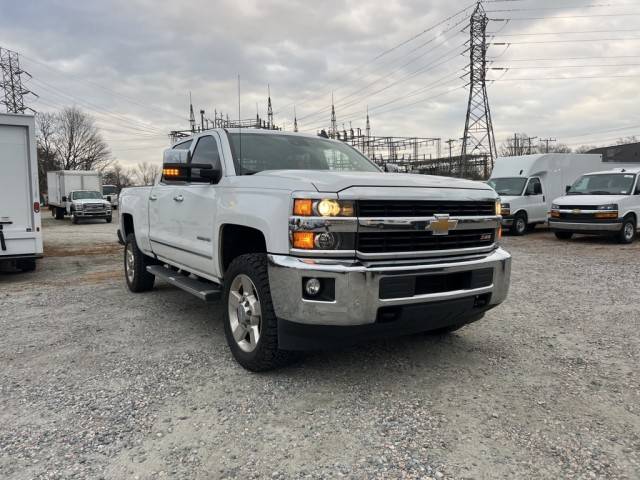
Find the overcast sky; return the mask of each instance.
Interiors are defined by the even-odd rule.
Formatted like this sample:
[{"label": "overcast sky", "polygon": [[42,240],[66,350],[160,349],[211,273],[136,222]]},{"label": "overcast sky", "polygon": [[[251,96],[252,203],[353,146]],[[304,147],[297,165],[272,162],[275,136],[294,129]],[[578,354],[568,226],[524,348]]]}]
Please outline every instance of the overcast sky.
[{"label": "overcast sky", "polygon": [[[115,157],[127,166],[143,160],[158,162],[168,142],[167,131],[188,128],[188,96],[191,91],[196,112],[203,107],[211,118],[214,108],[237,119],[237,75],[241,75],[242,117],[266,116],[267,84],[271,89],[276,124],[292,129],[294,103],[301,130],[313,131],[329,124],[329,106],[334,92],[339,126],[364,127],[365,108],[370,107],[373,134],[454,138],[462,137],[468,93],[461,75],[468,60],[462,53],[468,34],[462,14],[440,23],[472,3],[467,1],[427,0],[345,2],[334,0],[319,2],[284,0],[192,0],[188,2],[141,0],[80,2],[67,0],[3,2],[0,17],[0,46],[21,52],[22,66],[34,76],[27,86],[41,96],[28,104],[43,112],[74,104],[95,116]],[[492,67],[510,69],[489,71],[489,96],[498,144],[515,131],[543,138],[554,137],[567,144],[606,144],[621,136],[640,134],[640,0],[518,0],[486,2],[486,10],[513,10],[488,13],[493,19],[512,19],[507,22],[491,21],[488,30],[497,33],[493,43],[511,42],[511,46],[491,45]]]}]

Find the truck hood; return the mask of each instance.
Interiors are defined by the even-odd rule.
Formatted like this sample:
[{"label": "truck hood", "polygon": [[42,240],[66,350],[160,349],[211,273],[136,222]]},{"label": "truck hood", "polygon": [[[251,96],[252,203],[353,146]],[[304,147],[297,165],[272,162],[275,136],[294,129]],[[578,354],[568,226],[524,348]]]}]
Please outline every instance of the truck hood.
[{"label": "truck hood", "polygon": [[504,195],[500,195],[500,199],[502,204],[507,204],[517,202],[518,199],[523,198],[520,196],[514,196]]},{"label": "truck hood", "polygon": [[627,196],[621,195],[567,195],[558,198],[553,201],[554,204],[562,205],[581,206],[595,206],[612,204],[617,203],[627,198]]},{"label": "truck hood", "polygon": [[103,199],[76,199],[78,200],[73,200],[72,203],[77,205],[82,204],[82,205],[89,204],[100,204],[109,205],[111,204],[107,201]]},{"label": "truck hood", "polygon": [[455,178],[426,175],[373,172],[342,172],[307,170],[281,170],[277,171],[265,171],[257,173],[254,177],[265,176],[283,178],[311,184],[320,192],[326,192],[337,193],[352,187],[366,187],[441,188],[478,190],[492,192],[492,188],[483,183]]}]

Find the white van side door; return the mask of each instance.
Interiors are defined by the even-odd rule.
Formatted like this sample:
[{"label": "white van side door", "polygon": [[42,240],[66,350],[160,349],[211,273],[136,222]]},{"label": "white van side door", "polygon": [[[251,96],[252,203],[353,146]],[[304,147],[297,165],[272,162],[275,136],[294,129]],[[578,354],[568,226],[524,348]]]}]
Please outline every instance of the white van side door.
[{"label": "white van side door", "polygon": [[528,219],[529,223],[536,222],[544,222],[547,218],[547,207],[545,194],[543,190],[542,183],[539,177],[530,177],[524,192],[526,207],[528,214]]}]

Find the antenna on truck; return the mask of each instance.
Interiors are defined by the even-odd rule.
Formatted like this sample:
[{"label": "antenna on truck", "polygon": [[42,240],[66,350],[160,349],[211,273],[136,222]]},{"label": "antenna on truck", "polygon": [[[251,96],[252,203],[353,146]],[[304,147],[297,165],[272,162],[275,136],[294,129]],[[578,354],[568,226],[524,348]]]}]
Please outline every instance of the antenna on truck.
[{"label": "antenna on truck", "polygon": [[242,129],[241,122],[241,100],[240,77],[240,73],[237,77],[238,93],[238,118],[239,140],[239,164],[242,171],[242,146],[241,127]]}]

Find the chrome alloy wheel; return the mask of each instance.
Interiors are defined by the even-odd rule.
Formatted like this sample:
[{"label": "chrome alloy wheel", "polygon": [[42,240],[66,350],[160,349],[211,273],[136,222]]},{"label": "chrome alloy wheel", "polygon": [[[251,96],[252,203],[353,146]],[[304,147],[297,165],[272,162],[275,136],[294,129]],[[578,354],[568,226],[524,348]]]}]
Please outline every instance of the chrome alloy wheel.
[{"label": "chrome alloy wheel", "polygon": [[623,234],[626,240],[629,241],[635,236],[635,227],[633,223],[631,222],[626,222],[624,226],[624,229]]},{"label": "chrome alloy wheel", "polygon": [[238,346],[245,352],[250,353],[256,348],[260,338],[261,330],[261,306],[256,287],[250,278],[243,273],[235,277],[230,287],[228,301],[228,309],[231,331]]},{"label": "chrome alloy wheel", "polygon": [[126,276],[130,284],[134,283],[135,267],[135,259],[132,244],[128,243],[125,250],[125,264]]}]

